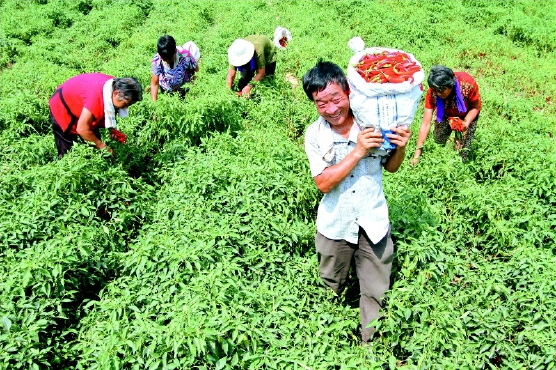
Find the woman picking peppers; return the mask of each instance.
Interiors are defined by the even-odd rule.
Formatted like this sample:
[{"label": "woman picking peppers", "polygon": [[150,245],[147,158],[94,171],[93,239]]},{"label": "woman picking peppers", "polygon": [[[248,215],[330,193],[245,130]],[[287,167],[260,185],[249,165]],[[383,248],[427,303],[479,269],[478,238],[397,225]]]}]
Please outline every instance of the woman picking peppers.
[{"label": "woman picking peppers", "polygon": [[142,100],[142,88],[139,82],[134,78],[119,78],[99,73],[88,73],[72,77],[59,86],[49,101],[50,115],[55,141],[58,151],[58,158],[62,158],[72,147],[79,137],[84,141],[92,142],[96,148],[101,149],[106,148],[111,154],[115,153],[101,139],[99,128],[109,128],[111,139],[116,139],[125,143],[125,136],[116,130],[116,114],[125,118],[128,114],[127,108],[133,104]]},{"label": "woman picking peppers", "polygon": [[414,156],[410,163],[415,166],[418,162],[422,153],[424,143],[429,133],[434,110],[436,110],[436,117],[433,131],[435,142],[439,144],[445,144],[452,131],[456,131],[454,147],[458,151],[464,164],[468,157],[471,144],[476,128],[482,104],[478,85],[470,75],[464,72],[455,72],[444,66],[432,66],[428,79],[429,88],[426,95],[424,113],[417,140],[417,145]]}]

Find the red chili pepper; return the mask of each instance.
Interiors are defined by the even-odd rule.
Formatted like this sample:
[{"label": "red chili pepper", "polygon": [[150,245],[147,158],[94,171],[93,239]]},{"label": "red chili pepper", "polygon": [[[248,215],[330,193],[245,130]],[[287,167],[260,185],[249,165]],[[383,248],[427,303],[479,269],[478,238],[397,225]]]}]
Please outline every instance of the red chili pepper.
[{"label": "red chili pepper", "polygon": [[403,74],[408,71],[402,66],[404,65],[399,64],[395,64],[393,67],[393,72],[396,74]]},{"label": "red chili pepper", "polygon": [[405,56],[401,54],[397,54],[394,58],[394,62],[398,63],[402,63],[408,60]]},{"label": "red chili pepper", "polygon": [[406,81],[414,82],[413,74],[421,70],[421,68],[414,60],[413,62],[406,53],[398,51],[394,52],[389,52],[383,51],[383,52],[371,54],[365,54],[355,66],[356,70],[367,82],[374,83],[400,83]]},{"label": "red chili pepper", "polygon": [[412,75],[417,72],[421,70],[422,69],[418,66],[414,67],[412,67],[407,69],[406,72],[411,75]]},{"label": "red chili pepper", "polygon": [[365,71],[370,68],[373,64],[374,62],[370,60],[365,60],[361,62],[359,62],[356,66],[357,68],[362,70]]},{"label": "red chili pepper", "polygon": [[387,68],[392,66],[392,64],[390,60],[388,59],[384,59],[383,61],[379,62],[376,66],[377,70],[379,68]]},{"label": "red chili pepper", "polygon": [[393,83],[401,83],[406,81],[406,79],[404,77],[400,76],[390,76],[388,80],[388,82]]},{"label": "red chili pepper", "polygon": [[463,122],[460,117],[449,117],[448,120],[448,122],[453,131],[462,132],[466,129],[464,128]]},{"label": "red chili pepper", "polygon": [[110,133],[114,140],[116,140],[123,144],[126,144],[127,137],[128,136],[124,134],[116,129],[112,129]]},{"label": "red chili pepper", "polygon": [[395,74],[394,69],[394,67],[392,66],[388,67],[386,67],[381,69],[380,71],[385,74],[389,75],[393,75]]}]

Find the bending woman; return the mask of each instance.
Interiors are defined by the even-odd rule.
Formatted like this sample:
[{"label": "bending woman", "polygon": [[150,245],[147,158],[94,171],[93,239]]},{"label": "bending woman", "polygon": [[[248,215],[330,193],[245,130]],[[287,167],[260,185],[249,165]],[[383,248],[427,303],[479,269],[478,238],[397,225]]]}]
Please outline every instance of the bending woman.
[{"label": "bending woman", "polygon": [[422,153],[424,144],[429,132],[434,110],[436,110],[436,118],[434,122],[434,138],[436,143],[444,145],[454,129],[450,122],[452,118],[456,117],[462,120],[463,131],[460,139],[456,134],[453,147],[458,150],[463,162],[467,160],[471,144],[476,128],[478,119],[482,104],[478,85],[470,75],[464,72],[455,72],[444,66],[433,66],[430,71],[428,82],[429,88],[426,95],[424,113],[417,140],[417,145],[414,156],[410,163],[416,166]]},{"label": "bending woman", "polygon": [[153,101],[156,101],[158,97],[159,85],[162,93],[178,93],[180,97],[184,97],[188,89],[183,88],[184,84],[193,80],[195,73],[199,70],[198,65],[198,61],[191,55],[190,51],[182,47],[177,47],[175,40],[172,36],[166,35],[159,38],[157,44],[157,53],[153,58],[151,64],[151,71],[152,75],[151,84],[151,96]]},{"label": "bending woman", "polygon": [[116,127],[116,113],[121,117],[127,117],[127,108],[133,104],[142,100],[142,88],[139,82],[134,78],[119,78],[99,73],[82,74],[71,78],[59,86],[49,101],[50,116],[59,158],[64,156],[78,138],[94,143],[95,147],[99,149],[106,148],[113,155],[113,151],[101,140],[99,128],[107,128],[111,130]]}]

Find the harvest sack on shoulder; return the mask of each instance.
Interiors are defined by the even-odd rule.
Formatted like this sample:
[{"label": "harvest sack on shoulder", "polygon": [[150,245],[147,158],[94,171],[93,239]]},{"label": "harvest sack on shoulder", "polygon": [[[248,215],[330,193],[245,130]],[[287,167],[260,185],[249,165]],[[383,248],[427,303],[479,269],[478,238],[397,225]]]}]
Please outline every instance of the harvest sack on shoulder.
[{"label": "harvest sack on shoulder", "polygon": [[[347,70],[347,77],[350,88],[350,105],[356,120],[363,128],[370,127],[380,128],[384,134],[389,133],[392,126],[410,125],[414,118],[423,90],[422,83],[425,77],[423,69],[413,74],[413,80],[396,83],[369,83],[357,72],[355,67],[365,54],[378,53],[385,51],[395,52],[400,50],[374,47],[355,53],[349,62]],[[387,141],[378,152],[383,155],[395,147]],[[420,66],[422,65],[411,54],[405,53]]]}]

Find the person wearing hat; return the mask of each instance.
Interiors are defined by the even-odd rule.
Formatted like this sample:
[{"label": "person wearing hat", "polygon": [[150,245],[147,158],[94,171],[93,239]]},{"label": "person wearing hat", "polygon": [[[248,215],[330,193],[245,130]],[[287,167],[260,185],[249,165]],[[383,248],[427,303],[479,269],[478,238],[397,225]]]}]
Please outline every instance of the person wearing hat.
[{"label": "person wearing hat", "polygon": [[193,80],[195,76],[194,75],[199,69],[198,65],[199,53],[197,46],[191,41],[187,43],[182,47],[177,47],[175,40],[172,36],[164,35],[159,38],[157,44],[157,53],[153,58],[151,64],[151,71],[152,75],[150,92],[153,101],[157,100],[159,88],[164,93],[178,93],[183,99],[188,89],[183,88],[184,84]]},{"label": "person wearing hat", "polygon": [[228,88],[232,89],[236,74],[236,71],[240,71],[241,77],[238,82],[238,95],[250,96],[249,95],[253,85],[252,81],[256,82],[261,81],[265,76],[274,75],[276,67],[277,48],[271,39],[263,35],[251,35],[241,39],[236,39],[231,45],[228,50],[229,69],[226,81]]},{"label": "person wearing hat", "polygon": [[128,116],[127,108],[133,104],[142,100],[142,88],[139,82],[134,78],[118,78],[100,73],[89,73],[72,77],[58,87],[49,101],[50,117],[58,153],[58,158],[62,158],[73,145],[78,138],[94,143],[95,147],[99,149],[105,148],[113,155],[113,151],[101,140],[99,128],[108,128],[111,132],[110,137],[115,139],[116,114],[123,118]]}]

